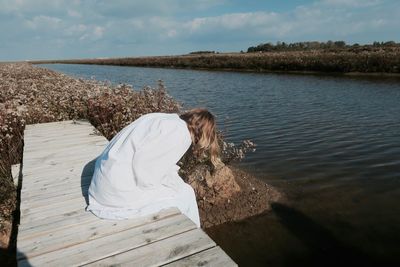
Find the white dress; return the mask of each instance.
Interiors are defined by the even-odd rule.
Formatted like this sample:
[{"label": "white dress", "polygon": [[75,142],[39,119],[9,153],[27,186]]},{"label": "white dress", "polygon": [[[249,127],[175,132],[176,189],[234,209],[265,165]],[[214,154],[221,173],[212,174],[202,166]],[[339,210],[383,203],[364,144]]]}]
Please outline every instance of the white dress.
[{"label": "white dress", "polygon": [[195,194],[193,188],[184,182],[178,174],[179,168],[176,164],[191,145],[191,137],[186,124],[177,114],[151,113],[141,117],[120,131],[110,142],[96,162],[93,177],[89,189],[89,204],[87,209],[100,218],[109,219],[126,219],[148,215],[170,207],[176,207],[200,228],[200,223],[198,209]]}]

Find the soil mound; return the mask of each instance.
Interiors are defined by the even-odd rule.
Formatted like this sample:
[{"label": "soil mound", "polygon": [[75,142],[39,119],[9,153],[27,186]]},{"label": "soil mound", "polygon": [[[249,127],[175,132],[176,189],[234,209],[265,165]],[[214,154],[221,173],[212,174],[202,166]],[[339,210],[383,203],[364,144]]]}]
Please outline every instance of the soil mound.
[{"label": "soil mound", "polygon": [[202,227],[206,228],[227,222],[236,221],[265,212],[271,209],[270,204],[278,201],[282,198],[282,194],[273,187],[259,180],[250,174],[231,166],[225,166],[211,173],[205,166],[199,166],[187,177],[187,181],[194,189],[196,194],[199,210]]}]

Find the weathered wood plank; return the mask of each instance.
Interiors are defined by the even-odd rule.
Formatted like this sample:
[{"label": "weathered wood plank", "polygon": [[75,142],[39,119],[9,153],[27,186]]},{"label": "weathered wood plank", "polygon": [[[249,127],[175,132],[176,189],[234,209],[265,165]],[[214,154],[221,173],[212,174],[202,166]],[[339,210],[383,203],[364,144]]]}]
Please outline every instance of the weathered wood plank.
[{"label": "weathered wood plank", "polygon": [[163,266],[167,267],[181,267],[204,266],[214,266],[233,267],[238,265],[219,247],[214,247],[195,254],[178,260],[169,264]]},{"label": "weathered wood plank", "polygon": [[[81,171],[84,175],[79,174],[75,174],[71,175],[69,174],[65,176],[58,176],[46,177],[41,180],[38,178],[23,184],[22,189],[22,193],[31,193],[26,196],[38,194],[45,190],[49,192],[53,190],[53,188],[68,185],[71,187],[78,187],[91,181],[92,177],[91,173],[85,174],[87,173]],[[66,188],[68,187],[63,187]]]},{"label": "weathered wood plank", "polygon": [[[81,153],[86,151],[85,148],[95,149],[93,148],[98,147],[104,148],[108,141],[97,139],[97,140],[90,137],[86,139],[76,140],[78,141],[68,140],[70,142],[51,146],[39,144],[37,145],[38,147],[31,148],[32,153],[25,159],[27,163],[31,164],[33,162],[42,160],[47,158],[56,156],[60,156],[65,158],[72,153],[75,152],[75,154]],[[29,153],[29,150],[25,150],[26,153]]]},{"label": "weathered wood plank", "polygon": [[20,240],[18,245],[19,249],[17,257],[18,259],[27,258],[31,258],[36,256],[65,248],[67,246],[71,246],[113,234],[133,228],[142,227],[160,220],[172,220],[176,222],[177,218],[170,218],[176,216],[182,217],[178,209],[169,209],[162,211],[155,216],[154,214],[139,218],[119,221],[113,220],[96,220],[88,222],[84,224],[73,225],[65,229],[56,230],[28,238],[26,237]]},{"label": "weathered wood plank", "polygon": [[69,170],[74,168],[84,170],[85,166],[85,164],[88,164],[98,156],[99,154],[95,152],[90,151],[85,155],[77,155],[74,159],[70,159],[66,160],[61,163],[53,162],[50,163],[50,165],[36,165],[38,166],[28,168],[23,170],[23,174],[25,178],[25,175],[31,176],[36,174],[34,173],[46,173],[48,169],[49,174],[50,176],[50,172],[56,172],[58,169],[61,175],[63,173],[68,173]]},{"label": "weathered wood plank", "polygon": [[[44,129],[43,129],[39,127],[30,129],[28,126],[25,132],[27,134],[28,134],[33,141],[40,140],[42,140],[41,137],[46,138],[54,138],[75,135],[82,135],[87,134],[95,136],[103,136],[97,132],[93,127],[91,127],[80,125],[67,125],[63,126],[59,125],[61,126],[55,126]],[[58,129],[55,132],[54,129]]]},{"label": "weathered wood plank", "polygon": [[[33,200],[29,200],[28,199],[29,203],[23,207],[23,210],[28,210],[33,213],[48,209],[49,208],[54,207],[55,204],[51,204],[54,203],[61,203],[65,205],[68,205],[70,201],[71,202],[76,199],[85,198],[88,196],[88,192],[87,188],[85,189],[82,188],[80,192],[78,191],[74,192],[70,194],[48,198],[44,196],[40,199]],[[61,207],[64,205],[60,205]]]},{"label": "weathered wood plank", "polygon": [[[54,136],[59,136],[65,134],[76,132],[85,133],[91,133],[96,135],[97,131],[92,126],[82,125],[72,124],[58,125],[46,126],[44,124],[40,125],[36,125],[32,127],[34,125],[27,125],[25,132],[29,134],[34,138],[48,133]],[[56,129],[59,131],[54,131],[54,129]]]},{"label": "weathered wood plank", "polygon": [[78,209],[85,210],[87,205],[86,200],[84,196],[80,195],[69,200],[65,201],[62,203],[48,203],[47,205],[35,208],[27,208],[21,209],[21,218],[31,219],[37,219],[49,217],[62,212],[65,213],[73,211]]},{"label": "weathered wood plank", "polygon": [[35,131],[49,129],[55,129],[68,128],[68,130],[72,126],[77,127],[83,126],[86,129],[94,127],[88,121],[84,120],[69,120],[65,121],[51,122],[36,124],[30,124],[26,126],[26,130],[24,131],[28,131],[35,130]]},{"label": "weathered wood plank", "polygon": [[[81,162],[85,159],[89,157],[95,157],[100,155],[100,154],[103,150],[106,144],[102,144],[104,145],[93,146],[89,149],[77,151],[76,150],[75,157],[71,157],[71,152],[67,153],[58,153],[57,151],[51,152],[51,149],[48,149],[48,156],[49,158],[52,153],[53,155],[54,161],[63,162],[63,161],[70,162]],[[26,158],[26,160],[29,160],[25,166],[23,167],[27,169],[27,170],[32,168],[32,169],[36,170],[36,168],[34,167],[38,167],[43,166],[43,162],[40,160],[44,159],[39,157],[37,158]],[[34,161],[38,161],[36,166]]]},{"label": "weathered wood plank", "polygon": [[89,212],[84,212],[80,209],[72,212],[58,214],[52,217],[47,217],[45,220],[27,221],[27,223],[21,223],[18,230],[18,241],[26,237],[35,236],[45,234],[53,231],[62,229],[67,228],[76,224],[83,224],[87,222],[95,220],[99,220],[98,218]]},{"label": "weathered wood plank", "polygon": [[77,128],[73,125],[73,129],[58,129],[58,131],[54,131],[54,129],[51,129],[43,131],[39,130],[25,131],[25,132],[29,137],[31,142],[28,145],[29,148],[31,145],[35,145],[38,142],[44,143],[45,142],[53,142],[58,140],[58,141],[71,138],[71,136],[77,136],[77,138],[83,137],[84,136],[101,137],[101,135],[99,135],[93,131],[93,128],[87,130],[87,126],[83,127]]},{"label": "weathered wood plank", "polygon": [[[200,229],[197,229],[177,235],[171,237],[142,247],[109,257],[99,261],[87,265],[91,266],[108,266],[112,265],[125,266],[159,266],[193,254],[215,246],[215,243]],[[155,251],[157,252],[155,257]]]},{"label": "weathered wood plank", "polygon": [[51,150],[49,151],[66,150],[71,149],[71,147],[75,147],[75,149],[78,149],[80,145],[88,144],[92,144],[96,145],[98,142],[101,145],[106,142],[103,137],[97,136],[85,135],[80,137],[78,136],[74,138],[68,138],[64,137],[57,141],[57,140],[52,141],[44,140],[32,143],[27,147],[26,152],[32,153],[28,156],[34,156],[42,154],[45,154],[45,151],[39,150],[37,149],[44,148]]},{"label": "weathered wood plank", "polygon": [[[86,183],[81,184],[81,186],[67,186],[70,184],[62,184],[58,186],[55,186],[50,189],[50,191],[48,187],[44,187],[40,190],[33,192],[29,195],[25,195],[24,198],[28,203],[24,206],[29,207],[33,207],[33,205],[46,199],[49,201],[53,201],[60,200],[64,199],[64,196],[80,194],[81,195],[86,196],[90,183],[90,179],[88,179]],[[87,177],[90,178],[92,177]]]},{"label": "weathered wood plank", "polygon": [[23,186],[32,183],[39,183],[43,179],[58,179],[60,180],[65,177],[78,175],[81,176],[88,176],[93,174],[94,169],[95,165],[96,157],[91,158],[87,158],[81,161],[80,165],[77,165],[76,161],[69,161],[70,165],[63,168],[52,167],[50,166],[47,170],[44,166],[43,168],[29,171],[23,170]]},{"label": "weathered wood plank", "polygon": [[102,237],[72,246],[63,248],[62,252],[58,251],[51,252],[34,257],[19,261],[19,266],[75,266],[82,265],[133,249],[144,245],[176,235],[183,232],[191,230],[196,228],[195,224],[189,220],[183,215],[175,216],[138,227],[119,232],[112,235]]}]

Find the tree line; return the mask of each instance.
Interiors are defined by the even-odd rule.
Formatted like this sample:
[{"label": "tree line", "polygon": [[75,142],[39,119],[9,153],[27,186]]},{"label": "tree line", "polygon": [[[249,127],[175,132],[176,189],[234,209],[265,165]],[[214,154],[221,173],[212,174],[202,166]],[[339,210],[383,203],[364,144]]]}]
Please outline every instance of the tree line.
[{"label": "tree line", "polygon": [[366,49],[365,50],[380,48],[395,47],[399,48],[400,44],[393,41],[380,42],[376,41],[371,44],[367,44],[361,45],[357,43],[352,44],[348,44],[344,41],[332,41],[330,40],[326,42],[312,41],[302,42],[288,43],[279,41],[274,44],[270,42],[260,44],[256,46],[249,47],[247,50],[248,53],[255,52],[263,52],[286,51],[296,51],[319,50],[332,50],[330,51],[338,50]]}]

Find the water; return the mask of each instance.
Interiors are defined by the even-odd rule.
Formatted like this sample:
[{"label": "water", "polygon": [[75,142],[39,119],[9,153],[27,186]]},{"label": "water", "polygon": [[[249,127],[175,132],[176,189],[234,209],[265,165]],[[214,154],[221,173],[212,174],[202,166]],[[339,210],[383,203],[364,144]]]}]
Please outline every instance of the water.
[{"label": "water", "polygon": [[369,265],[400,265],[400,79],[332,76],[267,74],[107,66],[54,64],[44,66],[73,76],[133,84],[138,89],[145,85],[156,86],[159,79],[164,81],[170,95],[184,103],[186,107],[205,106],[217,115],[218,123],[229,141],[238,142],[244,139],[252,139],[257,145],[256,152],[249,154],[240,166],[254,173],[266,182],[274,185],[287,195],[287,203],[274,205],[272,213],[254,217],[238,223],[231,223],[212,228],[208,232],[240,266],[274,266]]}]

